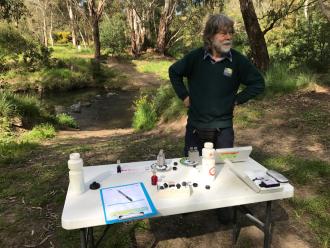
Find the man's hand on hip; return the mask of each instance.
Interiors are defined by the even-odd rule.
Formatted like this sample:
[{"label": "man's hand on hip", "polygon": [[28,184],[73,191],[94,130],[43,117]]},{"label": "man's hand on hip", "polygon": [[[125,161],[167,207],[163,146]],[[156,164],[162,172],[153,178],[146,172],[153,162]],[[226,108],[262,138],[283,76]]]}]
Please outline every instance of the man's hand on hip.
[{"label": "man's hand on hip", "polygon": [[183,100],[184,106],[188,108],[190,105],[190,99],[188,95],[184,100],[184,102]]}]

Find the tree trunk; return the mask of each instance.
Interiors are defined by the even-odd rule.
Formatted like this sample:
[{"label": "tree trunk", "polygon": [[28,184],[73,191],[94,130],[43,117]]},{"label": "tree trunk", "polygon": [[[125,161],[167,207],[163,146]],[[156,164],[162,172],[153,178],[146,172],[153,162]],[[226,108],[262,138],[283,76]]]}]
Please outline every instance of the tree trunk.
[{"label": "tree trunk", "polygon": [[248,37],[251,50],[252,54],[253,61],[260,70],[265,71],[268,69],[270,61],[269,60],[269,56],[263,32],[261,30],[253,4],[252,0],[240,0],[240,7]]},{"label": "tree trunk", "polygon": [[43,17],[43,32],[44,44],[47,48],[48,46],[48,41],[47,26],[46,19],[46,15],[44,12]]},{"label": "tree trunk", "polygon": [[162,12],[162,17],[161,15],[158,31],[156,50],[157,52],[164,55],[166,51],[167,47],[167,41],[166,39],[168,36],[169,27],[173,19],[175,12],[176,4],[177,4],[176,0],[165,0],[164,5]]},{"label": "tree trunk", "polygon": [[106,0],[100,0],[98,1],[98,5],[96,8],[95,1],[96,0],[88,0],[88,7],[91,25],[92,25],[93,32],[94,50],[94,57],[97,61],[100,59],[101,55],[100,49],[101,47],[99,32],[99,21],[103,12],[105,1]]},{"label": "tree trunk", "polygon": [[72,37],[72,43],[75,48],[77,44],[77,43],[75,27],[74,17],[72,5],[71,0],[67,0],[66,3],[69,16],[70,20],[70,25]]},{"label": "tree trunk", "polygon": [[86,48],[87,47],[85,39],[80,29],[79,30],[80,36],[82,40],[84,48]]},{"label": "tree trunk", "polygon": [[165,50],[166,42],[166,38],[167,26],[165,18],[167,17],[162,16],[160,20],[158,32],[157,43],[156,47],[156,51],[161,54],[164,54]]},{"label": "tree trunk", "polygon": [[134,8],[128,8],[127,12],[129,25],[130,26],[131,34],[131,54],[136,57],[138,57],[143,49],[144,47],[146,32],[146,30],[140,16]]},{"label": "tree trunk", "polygon": [[53,29],[53,13],[51,9],[50,12],[51,10],[50,15],[50,23],[49,36],[52,48],[54,45],[54,40],[52,35]]},{"label": "tree trunk", "polygon": [[306,20],[310,19],[308,17],[308,10],[309,0],[306,0],[304,3],[304,15]]},{"label": "tree trunk", "polygon": [[99,60],[101,56],[100,50],[101,46],[99,32],[99,22],[97,18],[96,17],[93,21],[92,26],[93,32],[94,50],[94,58],[97,60]]}]

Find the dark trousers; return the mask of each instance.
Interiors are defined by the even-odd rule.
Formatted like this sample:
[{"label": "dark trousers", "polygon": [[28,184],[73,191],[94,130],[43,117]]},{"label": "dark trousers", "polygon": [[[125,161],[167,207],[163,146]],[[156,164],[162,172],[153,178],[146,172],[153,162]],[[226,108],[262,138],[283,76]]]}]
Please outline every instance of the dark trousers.
[{"label": "dark trousers", "polygon": [[229,148],[233,147],[234,141],[234,131],[232,127],[227,128],[207,129],[199,129],[187,124],[186,129],[185,139],[184,156],[188,157],[188,151],[190,147],[197,147],[199,151],[200,155],[205,142],[211,142],[214,144],[214,148],[216,149],[221,148]]}]

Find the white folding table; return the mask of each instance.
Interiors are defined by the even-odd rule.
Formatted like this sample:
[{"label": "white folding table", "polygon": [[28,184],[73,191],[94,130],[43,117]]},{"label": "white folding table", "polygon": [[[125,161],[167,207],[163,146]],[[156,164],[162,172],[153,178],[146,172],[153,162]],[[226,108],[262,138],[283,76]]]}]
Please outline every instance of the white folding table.
[{"label": "white folding table", "polygon": [[[70,184],[69,186],[62,214],[62,227],[67,230],[80,229],[81,233],[81,247],[97,247],[104,235],[94,245],[93,227],[97,226],[106,225],[105,218],[100,195],[100,190],[91,190],[87,187],[94,181],[100,183],[102,188],[140,182],[144,184],[158,212],[157,216],[165,216],[218,208],[230,207],[234,207],[233,230],[233,239],[236,243],[241,228],[237,222],[237,213],[238,209],[244,209],[244,205],[261,202],[266,202],[266,217],[263,223],[249,212],[245,212],[246,216],[260,229],[264,232],[264,247],[270,247],[271,235],[271,201],[293,197],[294,191],[293,186],[288,183],[283,184],[283,190],[278,192],[264,193],[256,193],[230,170],[228,166],[221,164],[217,164],[217,176],[210,189],[207,189],[201,180],[200,171],[201,164],[195,168],[183,165],[179,163],[179,158],[166,161],[172,165],[177,162],[177,170],[170,170],[166,172],[158,172],[156,175],[164,181],[175,181],[180,183],[184,181],[196,182],[198,186],[193,188],[193,193],[188,197],[159,197],[159,193],[156,186],[151,185],[151,174],[150,166],[156,161],[149,161],[126,163],[121,163],[122,173],[117,173],[117,164],[104,165],[83,167],[85,182],[87,190],[83,194],[77,195],[73,195],[70,191]],[[235,163],[235,166],[239,166],[253,170],[265,170],[267,169],[251,158],[248,161]]]}]

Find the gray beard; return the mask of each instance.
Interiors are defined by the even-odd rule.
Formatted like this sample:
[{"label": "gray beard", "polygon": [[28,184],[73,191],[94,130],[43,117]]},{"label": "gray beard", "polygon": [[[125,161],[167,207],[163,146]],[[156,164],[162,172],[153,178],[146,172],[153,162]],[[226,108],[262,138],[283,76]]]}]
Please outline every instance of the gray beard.
[{"label": "gray beard", "polygon": [[232,41],[226,41],[224,42],[213,42],[213,44],[212,45],[215,51],[220,54],[223,53],[228,53],[230,50],[232,45]]}]

